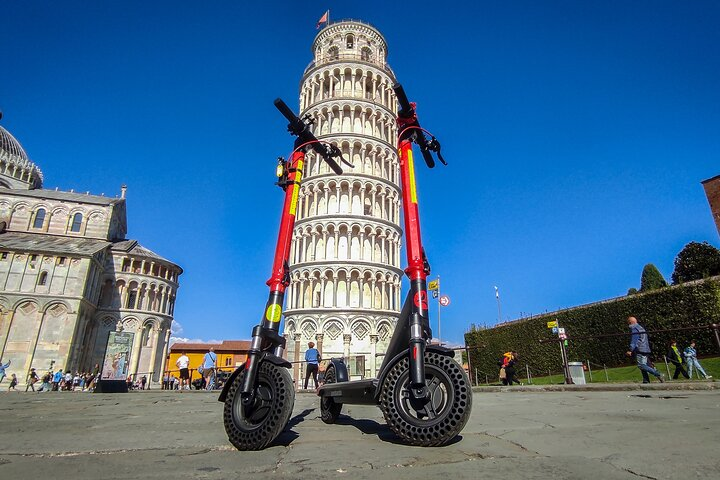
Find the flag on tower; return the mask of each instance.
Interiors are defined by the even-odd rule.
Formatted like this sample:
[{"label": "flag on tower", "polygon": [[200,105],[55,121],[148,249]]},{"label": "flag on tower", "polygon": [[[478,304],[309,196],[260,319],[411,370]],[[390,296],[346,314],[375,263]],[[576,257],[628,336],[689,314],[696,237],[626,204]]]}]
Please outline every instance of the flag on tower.
[{"label": "flag on tower", "polygon": [[329,21],[329,8],[318,21],[316,27],[316,29],[320,29],[321,25],[321,24],[326,23]]}]

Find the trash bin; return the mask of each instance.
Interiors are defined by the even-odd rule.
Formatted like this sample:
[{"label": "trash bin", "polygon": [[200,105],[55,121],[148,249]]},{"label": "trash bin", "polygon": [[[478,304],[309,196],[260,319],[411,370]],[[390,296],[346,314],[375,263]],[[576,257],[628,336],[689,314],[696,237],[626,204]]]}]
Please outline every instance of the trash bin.
[{"label": "trash bin", "polygon": [[586,384],[584,370],[582,362],[568,362],[569,371],[574,384],[581,385]]}]

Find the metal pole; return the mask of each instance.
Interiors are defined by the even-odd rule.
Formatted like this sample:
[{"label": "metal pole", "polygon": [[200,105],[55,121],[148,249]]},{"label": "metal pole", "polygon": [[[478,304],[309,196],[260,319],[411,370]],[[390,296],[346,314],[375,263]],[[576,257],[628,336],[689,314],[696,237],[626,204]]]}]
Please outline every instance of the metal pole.
[{"label": "metal pole", "polygon": [[442,345],[441,336],[441,308],[440,299],[441,295],[440,284],[440,278],[439,274],[437,278],[438,286],[437,293],[438,295],[437,299],[438,307],[438,340],[440,345]]},{"label": "metal pole", "polygon": [[603,366],[606,378],[606,381],[609,382],[609,378],[606,365],[604,363]]},{"label": "metal pole", "polygon": [[498,323],[501,323],[502,321],[501,310],[501,305],[500,301],[499,290],[497,286],[495,286],[497,304],[498,308]]},{"label": "metal pole", "polygon": [[667,358],[664,354],[664,361],[665,363],[668,376],[667,378],[669,379],[670,377],[670,372],[668,363]]},{"label": "metal pole", "polygon": [[[466,343],[465,347],[466,357],[467,355],[468,374],[471,378],[472,376],[472,369],[471,364],[470,353],[469,349]],[[472,377],[471,379],[471,386],[472,384]]]},{"label": "metal pole", "polygon": [[561,351],[563,363],[563,367],[565,379],[565,384],[574,384],[570,375],[567,355],[565,347],[565,342],[561,340]]},{"label": "metal pole", "polygon": [[720,326],[717,324],[712,324],[712,329],[713,327],[714,334],[719,351],[720,349],[720,335],[718,331],[718,330]]},{"label": "metal pole", "polygon": [[487,374],[486,375],[486,385],[490,386],[489,385],[489,378]]},{"label": "metal pole", "polygon": [[529,368],[528,364],[526,364],[526,372],[528,384],[531,384]]},{"label": "metal pole", "polygon": [[590,380],[591,383],[593,380],[592,376],[592,372],[590,362],[589,360],[586,360],[586,362],[588,369]]}]

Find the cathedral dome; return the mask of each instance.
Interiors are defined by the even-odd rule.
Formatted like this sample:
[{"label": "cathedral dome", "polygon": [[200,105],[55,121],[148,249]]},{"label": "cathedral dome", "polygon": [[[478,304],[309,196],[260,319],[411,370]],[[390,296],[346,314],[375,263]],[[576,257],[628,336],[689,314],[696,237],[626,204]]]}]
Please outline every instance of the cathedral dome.
[{"label": "cathedral dome", "polygon": [[20,144],[7,130],[0,126],[0,151],[4,154],[16,157],[22,161],[29,162],[29,159],[26,153]]},{"label": "cathedral dome", "polygon": [[30,161],[25,151],[18,141],[4,128],[0,125],[0,186],[8,188],[34,189],[42,187],[42,172],[34,163]]}]

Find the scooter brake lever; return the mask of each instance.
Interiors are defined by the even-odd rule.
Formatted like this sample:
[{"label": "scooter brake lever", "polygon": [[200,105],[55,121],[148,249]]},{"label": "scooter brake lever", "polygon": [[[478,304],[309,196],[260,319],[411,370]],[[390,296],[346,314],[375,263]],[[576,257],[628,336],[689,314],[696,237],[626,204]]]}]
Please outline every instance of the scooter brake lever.
[{"label": "scooter brake lever", "polygon": [[446,166],[448,165],[446,161],[444,159],[441,153],[441,146],[439,141],[434,137],[432,137],[430,141],[428,143],[428,149],[437,153],[438,158],[442,164]]}]

